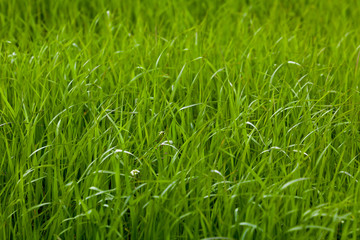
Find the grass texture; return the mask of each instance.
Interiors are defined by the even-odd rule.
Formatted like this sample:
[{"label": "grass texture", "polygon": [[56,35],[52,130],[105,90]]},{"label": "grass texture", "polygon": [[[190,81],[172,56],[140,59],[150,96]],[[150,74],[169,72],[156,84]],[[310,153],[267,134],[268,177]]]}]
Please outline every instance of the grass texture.
[{"label": "grass texture", "polygon": [[296,0],[253,1],[245,0],[147,0],[41,1],[1,0],[0,8],[0,239],[293,239],[360,239],[360,188],[359,184],[360,126],[359,58],[360,54],[360,1]]}]

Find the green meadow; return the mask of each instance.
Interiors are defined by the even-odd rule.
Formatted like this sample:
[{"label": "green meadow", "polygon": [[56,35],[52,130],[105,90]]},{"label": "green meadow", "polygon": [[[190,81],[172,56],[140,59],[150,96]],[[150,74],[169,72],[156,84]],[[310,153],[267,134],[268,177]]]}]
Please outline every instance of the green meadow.
[{"label": "green meadow", "polygon": [[87,0],[40,1],[0,0],[0,239],[96,239],[196,239],[213,240],[218,239],[353,240],[360,239],[360,56],[360,2],[356,0],[202,0]]}]

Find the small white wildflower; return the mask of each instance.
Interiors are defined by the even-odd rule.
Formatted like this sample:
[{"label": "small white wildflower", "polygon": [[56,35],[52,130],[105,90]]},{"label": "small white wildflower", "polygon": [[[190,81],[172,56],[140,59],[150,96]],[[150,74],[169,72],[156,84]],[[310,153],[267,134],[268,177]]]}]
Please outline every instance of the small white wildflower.
[{"label": "small white wildflower", "polygon": [[160,136],[165,134],[165,131],[160,131],[159,133],[159,137]]},{"label": "small white wildflower", "polygon": [[140,173],[140,171],[136,169],[133,170],[129,173],[133,176],[135,176]]}]

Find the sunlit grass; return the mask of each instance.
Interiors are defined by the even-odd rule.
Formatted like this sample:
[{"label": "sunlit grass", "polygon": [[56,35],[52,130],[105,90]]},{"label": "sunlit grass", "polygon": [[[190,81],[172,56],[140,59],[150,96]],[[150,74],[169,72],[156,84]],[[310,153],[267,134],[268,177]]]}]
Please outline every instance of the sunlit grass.
[{"label": "sunlit grass", "polygon": [[359,80],[360,34],[360,6],[358,1],[247,1],[243,0],[171,1],[35,1],[25,4],[20,0],[0,1],[0,153],[0,239],[342,239],[359,239],[359,203],[360,106]]}]

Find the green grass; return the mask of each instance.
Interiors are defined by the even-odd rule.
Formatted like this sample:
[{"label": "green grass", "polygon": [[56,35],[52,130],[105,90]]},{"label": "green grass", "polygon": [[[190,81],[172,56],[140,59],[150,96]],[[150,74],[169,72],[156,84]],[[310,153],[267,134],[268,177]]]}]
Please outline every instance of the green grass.
[{"label": "green grass", "polygon": [[[36,1],[2,0],[0,7],[0,239],[305,239],[360,239],[360,172],[359,168],[360,142],[360,5],[359,1],[294,0],[256,1],[234,0],[119,1],[93,0]],[[141,171],[137,176],[130,173],[135,169]]]}]

